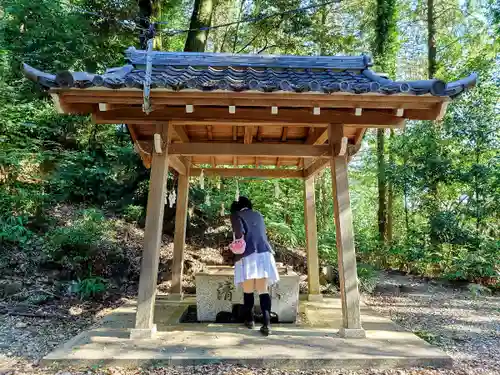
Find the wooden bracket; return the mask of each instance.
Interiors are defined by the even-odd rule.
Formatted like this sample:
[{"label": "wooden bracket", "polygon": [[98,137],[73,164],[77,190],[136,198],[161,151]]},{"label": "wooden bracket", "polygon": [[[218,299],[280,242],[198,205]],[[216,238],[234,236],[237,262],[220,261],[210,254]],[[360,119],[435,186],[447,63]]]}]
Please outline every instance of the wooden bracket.
[{"label": "wooden bracket", "polygon": [[156,133],[154,135],[154,149],[156,153],[161,154],[162,152],[162,139],[160,134]]},{"label": "wooden bracket", "polygon": [[353,156],[358,152],[361,147],[361,144],[354,144],[352,145],[348,145],[347,150],[347,154],[349,157]]},{"label": "wooden bracket", "polygon": [[348,143],[348,138],[344,136],[344,137],[341,138],[339,151],[338,152],[338,156],[343,156],[346,154]]}]

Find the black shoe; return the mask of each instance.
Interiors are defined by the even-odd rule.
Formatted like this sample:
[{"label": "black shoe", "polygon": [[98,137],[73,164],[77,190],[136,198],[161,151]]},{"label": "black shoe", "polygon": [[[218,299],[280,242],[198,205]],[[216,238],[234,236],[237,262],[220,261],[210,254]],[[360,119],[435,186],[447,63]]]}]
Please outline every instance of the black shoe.
[{"label": "black shoe", "polygon": [[249,329],[254,329],[255,327],[255,322],[253,321],[245,321],[244,325]]},{"label": "black shoe", "polygon": [[262,326],[260,329],[261,334],[265,336],[269,336],[271,332],[270,327],[268,326]]}]

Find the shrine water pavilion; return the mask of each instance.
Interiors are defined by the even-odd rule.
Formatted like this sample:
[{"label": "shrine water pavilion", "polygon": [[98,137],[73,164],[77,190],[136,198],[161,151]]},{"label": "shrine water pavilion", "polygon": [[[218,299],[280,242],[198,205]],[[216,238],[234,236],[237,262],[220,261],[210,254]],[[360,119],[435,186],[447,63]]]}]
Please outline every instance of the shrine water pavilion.
[{"label": "shrine water pavilion", "polygon": [[157,331],[153,322],[167,176],[169,167],[179,174],[176,209],[172,287],[172,293],[182,298],[183,257],[188,205],[189,177],[201,175],[229,177],[296,178],[304,180],[304,204],[307,246],[309,301],[321,300],[318,261],[314,176],[328,165],[331,169],[337,245],[342,317],[340,337],[357,338],[366,336],[361,321],[353,227],[347,172],[349,161],[359,149],[367,128],[403,128],[406,120],[438,120],[443,118],[449,101],[476,83],[476,74],[455,82],[447,83],[437,79],[414,81],[395,81],[370,69],[372,62],[368,56],[346,57],[238,55],[206,53],[173,53],[137,50],[130,47],[126,52],[126,66],[108,69],[104,74],[64,71],[53,75],[25,65],[24,71],[27,77],[48,89],[60,113],[90,115],[96,124],[126,124],[135,147],[145,166],[151,170],[143,253],[134,329],[130,330],[132,338],[152,338]]}]

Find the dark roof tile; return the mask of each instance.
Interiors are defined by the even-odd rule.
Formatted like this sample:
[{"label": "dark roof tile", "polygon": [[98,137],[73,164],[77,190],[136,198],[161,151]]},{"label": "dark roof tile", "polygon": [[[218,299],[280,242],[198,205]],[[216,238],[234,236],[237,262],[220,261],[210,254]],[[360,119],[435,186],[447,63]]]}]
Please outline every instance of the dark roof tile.
[{"label": "dark roof tile", "polygon": [[[373,92],[387,94],[409,93],[416,95],[431,94],[437,96],[449,96],[454,97],[476,83],[477,75],[473,74],[464,79],[447,84],[439,79],[406,82],[394,81],[376,74],[368,68],[372,62],[367,56],[351,57],[285,56],[239,55],[204,53],[177,53],[153,52],[153,66],[151,78],[151,88],[165,88],[177,91],[185,89],[197,89],[201,91],[226,90],[237,92],[251,90],[267,92],[277,91],[331,93],[340,91],[358,94]],[[146,52],[129,48],[126,53],[129,64],[121,67],[111,68],[101,75],[95,75],[84,72],[63,72],[53,75],[39,71],[25,64],[24,70],[27,77],[45,87],[77,88],[100,87],[115,89],[126,88],[143,88],[145,76]]]}]

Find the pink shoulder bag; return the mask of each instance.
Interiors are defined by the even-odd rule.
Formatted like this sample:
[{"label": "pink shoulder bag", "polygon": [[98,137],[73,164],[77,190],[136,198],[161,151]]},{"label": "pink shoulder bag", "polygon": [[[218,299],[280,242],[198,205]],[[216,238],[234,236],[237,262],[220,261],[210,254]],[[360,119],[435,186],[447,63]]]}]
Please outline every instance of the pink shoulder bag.
[{"label": "pink shoulder bag", "polygon": [[229,248],[234,254],[239,255],[243,254],[245,251],[246,247],[246,243],[243,235],[241,239],[236,239],[233,231],[233,243],[232,241],[229,245]]}]

